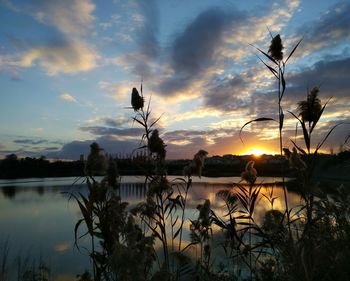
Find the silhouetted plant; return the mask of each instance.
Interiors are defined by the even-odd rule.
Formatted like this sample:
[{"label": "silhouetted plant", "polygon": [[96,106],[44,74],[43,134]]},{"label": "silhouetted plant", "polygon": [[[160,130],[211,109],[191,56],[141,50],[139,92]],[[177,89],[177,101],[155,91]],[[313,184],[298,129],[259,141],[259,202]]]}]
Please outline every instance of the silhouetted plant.
[{"label": "silhouetted plant", "polygon": [[[144,133],[141,139],[141,144],[138,149],[148,149],[148,160],[153,166],[153,170],[146,171],[146,183],[148,190],[146,200],[134,208],[132,212],[139,215],[141,221],[152,234],[155,239],[159,240],[162,246],[163,254],[163,263],[159,262],[161,264],[159,270],[154,276],[161,274],[167,278],[176,279],[181,275],[179,269],[175,267],[176,261],[176,254],[182,250],[182,236],[185,217],[185,212],[188,192],[192,185],[192,175],[201,175],[204,164],[204,159],[208,153],[204,150],[200,150],[195,155],[192,162],[184,169],[185,178],[177,178],[171,182],[168,181],[165,163],[166,151],[166,146],[159,134],[159,130],[154,128],[160,117],[153,121],[151,117],[150,100],[146,110],[142,106],[138,107],[132,106],[136,112],[136,116],[132,118],[136,122],[144,129]],[[136,93],[134,88],[132,94],[132,101]],[[143,99],[142,92],[142,84],[141,87],[141,95]],[[180,215],[178,215],[178,209],[180,209]]]},{"label": "silhouetted plant", "polygon": [[[127,210],[128,203],[122,201],[121,197],[117,193],[119,186],[120,179],[115,161],[111,158],[107,161],[106,157],[101,152],[102,150],[97,143],[92,143],[91,150],[86,165],[86,180],[89,190],[88,196],[85,196],[81,193],[71,195],[77,202],[83,217],[77,223],[75,227],[75,244],[79,250],[78,240],[82,237],[89,235],[91,240],[91,250],[90,254],[93,264],[93,280],[97,281],[102,280],[148,280],[152,265],[155,258],[153,248],[154,238],[144,234]],[[78,237],[78,230],[83,222],[87,228],[87,232]],[[94,176],[103,174],[106,174],[99,183]],[[83,274],[80,278],[85,278]]]},{"label": "silhouetted plant", "polygon": [[[266,63],[259,57],[260,60],[274,76],[278,83],[277,89],[278,99],[278,121],[272,118],[266,117],[261,117],[250,121],[244,124],[240,131],[240,134],[244,127],[253,122],[260,122],[273,121],[278,122],[279,126],[279,139],[280,155],[283,155],[283,139],[282,132],[284,124],[284,115],[282,105],[282,101],[286,88],[285,71],[286,65],[288,61],[294,53],[298,47],[302,40],[301,38],[289,54],[287,58],[283,61],[283,44],[280,36],[278,33],[274,38],[270,32],[271,40],[272,38],[268,52],[268,54],[259,48],[255,47],[257,50],[267,58],[270,64]],[[284,167],[282,163],[282,172],[283,184],[284,198],[288,224],[289,226],[290,218],[290,214],[289,210],[287,192],[288,194],[287,188],[285,184],[284,171]]]},{"label": "silhouetted plant", "polygon": [[[271,280],[328,280],[327,274],[333,271],[329,269],[326,275],[319,274],[327,264],[319,261],[321,256],[326,255],[328,246],[338,240],[337,235],[333,231],[332,219],[320,215],[319,203],[323,201],[323,206],[327,206],[326,210],[331,213],[329,198],[324,201],[315,200],[316,184],[311,182],[318,152],[333,130],[344,123],[333,126],[322,140],[317,144],[313,153],[311,153],[311,136],[329,100],[323,106],[318,96],[319,88],[315,87],[308,94],[306,100],[298,103],[298,114],[290,113],[295,117],[302,128],[304,141],[306,149],[304,149],[294,141],[291,140],[294,146],[292,150],[283,149],[292,170],[296,172],[300,191],[304,202],[301,207],[291,210],[288,206],[287,190],[284,184],[284,198],[286,205],[286,209],[284,213],[273,209],[274,198],[272,193],[264,197],[269,200],[272,209],[265,214],[264,223],[260,226],[253,221],[247,223],[249,242],[251,242],[251,230],[255,230],[255,238],[260,236],[260,240],[255,239],[258,252],[255,267],[251,261],[251,243],[246,251],[250,253],[249,267],[251,274],[250,278],[253,279],[253,271],[257,280],[266,280],[267,276]],[[244,127],[253,122],[274,121],[279,123],[280,149],[282,155],[282,135],[284,116],[281,103],[286,87],[284,75],[286,63],[299,45],[301,40],[297,44],[284,62],[283,59],[283,46],[280,36],[278,35],[272,38],[268,54],[257,48],[272,64],[272,66],[261,60],[278,81],[278,98],[279,120],[263,117],[247,122],[241,129],[241,133]],[[240,193],[236,195],[240,204],[244,206],[244,210],[251,218],[252,214],[250,206],[251,192],[239,186]],[[256,173],[248,163],[246,170],[242,173],[242,177],[251,184],[255,184]],[[224,229],[225,225],[221,219],[218,224]],[[343,207],[337,210],[341,213],[347,209]],[[221,193],[224,197],[228,198],[226,193]],[[333,260],[325,257],[327,261]],[[236,235],[244,238],[244,235]]]},{"label": "silhouetted plant", "polygon": [[[71,196],[76,199],[83,217],[76,223],[75,232],[76,245],[78,241],[78,229],[83,222],[87,225],[87,232],[81,236],[89,235],[91,239],[91,254],[94,280],[130,280],[134,281],[159,280],[294,280],[343,280],[347,280],[350,274],[345,265],[350,258],[350,224],[349,193],[341,188],[331,199],[320,192],[315,200],[316,185],[312,181],[314,167],[318,151],[338,124],[331,128],[322,141],[317,144],[315,150],[311,153],[311,136],[328,102],[322,106],[318,95],[319,89],[315,87],[308,94],[306,100],[298,103],[298,113],[291,113],[302,127],[305,149],[294,141],[292,150],[282,147],[282,139],[284,116],[281,103],[286,89],[286,82],[284,76],[286,64],[301,42],[299,41],[284,61],[282,38],[278,35],[273,37],[267,53],[257,48],[270,62],[270,66],[263,61],[265,65],[278,81],[278,119],[263,117],[247,122],[241,129],[252,122],[273,121],[279,123],[279,134],[280,152],[284,152],[291,168],[296,174],[303,201],[300,206],[290,209],[288,205],[287,189],[284,183],[284,169],[282,163],[283,186],[285,206],[284,212],[274,209],[275,198],[273,187],[267,195],[261,195],[261,186],[256,184],[258,172],[254,167],[254,161],[249,161],[241,175],[242,181],[233,184],[232,188],[219,191],[216,196],[224,203],[225,215],[220,217],[211,208],[211,203],[209,199],[197,206],[198,214],[197,219],[190,220],[190,243],[183,246],[183,231],[189,190],[192,186],[192,175],[201,176],[207,151],[200,150],[194,155],[193,159],[184,169],[184,178],[179,177],[172,181],[168,181],[166,166],[166,146],[156,126],[159,119],[152,120],[150,103],[144,108],[145,99],[141,88],[140,93],[133,87],[131,95],[131,105],[136,115],[131,118],[144,129],[140,145],[137,149],[146,149],[148,167],[145,171],[145,183],[148,189],[145,201],[137,205],[130,213],[127,209],[127,203],[122,201],[115,191],[119,186],[119,176],[113,158],[108,163],[97,144],[92,144],[90,154],[85,168],[89,190],[88,197],[81,194]],[[223,238],[220,243],[229,262],[227,267],[215,264],[213,239],[215,226],[222,230]],[[255,216],[256,207],[263,197],[269,202],[271,208],[264,213],[262,221],[256,221]],[[186,257],[187,249],[199,246],[200,254],[198,259]],[[160,242],[162,252],[160,257],[154,247],[155,242]],[[101,182],[95,181],[95,175],[107,173]],[[246,275],[241,275],[241,268],[247,268]],[[158,267],[154,268],[155,261],[159,262]]]},{"label": "silhouetted plant", "polygon": [[78,281],[93,281],[91,274],[87,271],[86,271],[81,274],[79,274],[76,276],[77,280]]}]

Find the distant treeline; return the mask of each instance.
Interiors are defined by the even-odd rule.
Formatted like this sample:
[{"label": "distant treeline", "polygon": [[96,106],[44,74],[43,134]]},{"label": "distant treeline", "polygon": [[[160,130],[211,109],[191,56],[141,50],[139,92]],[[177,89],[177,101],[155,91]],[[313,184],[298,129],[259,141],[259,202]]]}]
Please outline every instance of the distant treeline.
[{"label": "distant treeline", "polygon": [[59,161],[51,162],[45,159],[45,157],[36,158],[32,158],[28,157],[19,159],[15,154],[7,155],[0,163],[0,178],[5,179],[25,178],[58,177],[65,177],[83,175],[84,169],[84,163],[81,161]]},{"label": "distant treeline", "polygon": [[[35,158],[25,157],[27,158],[19,158],[14,154],[10,154],[4,159],[0,161],[0,179],[6,179],[44,177],[57,177],[84,176],[85,161],[48,161],[45,157]],[[219,177],[220,176],[239,176],[244,169],[247,162],[251,160],[255,160],[255,168],[257,169],[259,176],[281,176],[281,163],[284,162],[285,172],[285,176],[294,176],[289,168],[287,160],[280,156],[264,155],[258,158],[253,156],[239,156],[227,155],[222,157],[218,156],[207,158],[203,172],[203,176]],[[117,164],[118,170],[121,175],[145,175],[148,171],[152,171],[153,165],[141,157],[135,157],[137,158],[123,159],[114,158]],[[319,175],[327,175],[326,171],[331,171],[337,167],[341,167],[349,165],[350,157],[350,151],[348,150],[335,155],[319,155],[317,171]],[[183,168],[192,160],[167,160],[166,166],[169,175],[181,175]],[[344,169],[335,169],[339,172],[347,173]]]}]

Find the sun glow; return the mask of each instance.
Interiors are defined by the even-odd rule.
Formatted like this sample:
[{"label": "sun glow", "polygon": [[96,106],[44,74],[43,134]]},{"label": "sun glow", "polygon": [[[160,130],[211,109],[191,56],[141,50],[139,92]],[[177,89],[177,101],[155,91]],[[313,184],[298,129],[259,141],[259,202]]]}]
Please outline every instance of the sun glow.
[{"label": "sun glow", "polygon": [[243,154],[250,155],[254,155],[255,157],[259,157],[265,154],[275,154],[274,152],[263,150],[264,149],[253,148]]}]

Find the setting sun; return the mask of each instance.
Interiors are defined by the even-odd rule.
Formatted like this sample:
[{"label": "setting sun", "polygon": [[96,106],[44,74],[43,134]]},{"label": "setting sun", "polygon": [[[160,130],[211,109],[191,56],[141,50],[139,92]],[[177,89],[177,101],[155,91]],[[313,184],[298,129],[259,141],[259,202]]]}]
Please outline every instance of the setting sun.
[{"label": "setting sun", "polygon": [[254,155],[255,157],[259,157],[265,154],[277,154],[274,152],[265,150],[256,148],[252,149],[251,149],[244,153],[244,154],[249,155]]}]

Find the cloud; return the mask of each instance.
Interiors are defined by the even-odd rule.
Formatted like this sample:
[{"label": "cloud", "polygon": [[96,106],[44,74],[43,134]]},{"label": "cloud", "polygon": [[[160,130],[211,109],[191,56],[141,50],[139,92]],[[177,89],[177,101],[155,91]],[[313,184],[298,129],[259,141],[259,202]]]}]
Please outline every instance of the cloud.
[{"label": "cloud", "polygon": [[84,132],[88,132],[94,135],[98,136],[109,135],[121,137],[129,137],[134,138],[142,135],[143,133],[143,129],[135,128],[118,128],[99,126],[87,126],[85,127],[80,127],[79,129]]},{"label": "cloud", "polygon": [[[287,111],[296,112],[297,104],[300,100],[305,100],[307,91],[315,86],[320,86],[320,90],[319,97],[323,104],[331,97],[332,97],[325,110],[316,128],[313,133],[313,138],[314,144],[320,141],[332,126],[337,123],[350,121],[349,110],[350,103],[348,99],[350,92],[350,82],[348,74],[350,71],[350,57],[341,58],[335,57],[328,57],[328,59],[320,60],[310,67],[305,67],[291,73],[286,77],[287,85],[287,89],[282,104],[285,114],[285,138],[293,137],[296,121]],[[274,90],[272,91],[253,92],[251,98],[252,101],[250,106],[254,117],[273,117],[277,119],[277,92]],[[345,138],[349,131],[349,126],[342,126],[337,128],[335,137],[331,136],[326,145],[326,148],[330,146],[337,147],[339,141]],[[270,129],[275,125],[264,123],[252,128],[258,132],[259,138],[264,138],[273,137],[276,131],[275,129]]]},{"label": "cloud", "polygon": [[350,19],[349,15],[350,11],[350,3],[345,1],[341,1],[330,8],[324,13],[320,17],[317,21],[309,22],[305,24],[298,28],[296,33],[304,36],[303,42],[300,47],[301,50],[297,51],[301,53],[308,54],[321,49],[330,47],[340,43],[346,43],[349,41],[350,37],[349,29],[350,25]]},{"label": "cloud", "polygon": [[135,87],[135,84],[130,82],[124,81],[120,81],[122,82],[115,83],[104,81],[99,81],[98,84],[99,88],[105,91],[107,95],[112,97],[120,102],[121,100],[125,100],[131,93],[132,88]]},{"label": "cloud", "polygon": [[89,0],[76,0],[48,1],[41,0],[23,4],[12,4],[16,9],[10,8],[17,13],[28,15],[38,22],[40,27],[47,32],[40,35],[26,38],[22,40],[10,40],[17,48],[17,53],[11,55],[12,57],[7,56],[6,66],[11,69],[25,67],[32,67],[38,65],[46,70],[49,75],[55,75],[61,73],[74,73],[88,71],[96,67],[99,56],[92,45],[88,44],[86,38],[91,25],[94,21],[93,13],[96,6]]},{"label": "cloud", "polygon": [[[88,155],[90,150],[90,144],[95,141],[99,143],[100,147],[102,147],[106,153],[115,154],[113,155],[123,154],[123,155],[132,153],[141,144],[136,140],[120,140],[110,137],[105,136],[94,139],[85,141],[75,141],[65,144],[60,151],[48,153],[47,157],[51,158],[74,159],[79,159],[80,154]],[[196,152],[200,149],[205,149],[209,151],[211,155],[227,153],[228,146],[233,146],[231,151],[235,151],[234,146],[242,146],[238,138],[236,137],[230,137],[228,141],[223,138],[217,139],[218,143],[216,145],[208,143],[204,137],[198,136],[192,138],[191,141],[184,144],[180,144],[177,142],[167,143],[167,159],[191,159]]]},{"label": "cloud", "polygon": [[[211,129],[209,130],[201,130],[197,131],[185,130],[179,130],[165,133],[164,136],[167,146],[167,157],[170,159],[177,159],[181,158],[186,159],[190,159],[200,148],[208,151],[211,156],[216,155],[220,155],[232,153],[233,154],[239,154],[251,147],[256,147],[256,134],[251,132],[244,132],[244,140],[245,144],[242,144],[238,135],[238,130],[232,129]],[[273,151],[277,143],[277,139],[259,141],[259,147],[263,148],[268,151]],[[187,140],[187,142],[181,142],[181,140]]]},{"label": "cloud", "polygon": [[142,14],[141,19],[139,16],[138,20],[142,22],[141,28],[139,28],[138,32],[139,44],[140,52],[147,57],[152,58],[157,58],[159,50],[159,46],[157,37],[159,30],[159,10],[155,0],[150,0],[146,2],[142,0],[137,0],[136,2],[139,9]]},{"label": "cloud", "polygon": [[40,145],[38,144],[48,143],[48,140],[43,139],[41,140],[25,139],[17,139],[13,141],[14,143],[21,144]]},{"label": "cloud", "polygon": [[221,44],[222,40],[222,33],[225,26],[227,24],[228,16],[225,12],[217,8],[213,9],[210,9],[200,14],[185,30],[181,35],[177,37],[173,43],[172,50],[172,64],[175,70],[188,74],[201,72],[199,71],[208,66],[208,63],[212,62],[215,53],[215,49],[217,45]]},{"label": "cloud", "polygon": [[123,116],[120,116],[116,118],[107,117],[103,118],[103,120],[107,126],[114,127],[118,128],[126,124],[129,120]]},{"label": "cloud", "polygon": [[293,86],[292,87],[293,94],[292,97],[295,97],[296,92],[299,91],[300,94],[296,97],[305,96],[305,91],[306,87],[321,86],[321,92],[329,93],[329,96],[340,97],[349,97],[350,87],[350,81],[349,77],[350,69],[350,56],[345,58],[332,60],[333,59],[325,60],[321,60],[317,62],[311,67],[303,69],[300,72],[296,73],[289,78],[290,82]]},{"label": "cloud", "polygon": [[0,73],[11,73],[14,79],[19,79],[18,69],[18,65],[16,62],[17,57],[15,55],[5,54],[1,54],[0,52]]},{"label": "cloud", "polygon": [[223,42],[223,33],[226,27],[235,22],[237,23],[244,18],[241,12],[235,11],[226,12],[218,8],[210,8],[200,14],[186,27],[184,31],[177,36],[173,42],[171,48],[171,76],[160,84],[160,92],[164,95],[174,95],[177,91],[182,90],[190,85],[196,79],[201,79],[200,75],[215,64],[215,60],[218,48]]},{"label": "cloud", "polygon": [[42,150],[47,151],[55,151],[61,149],[61,147],[55,146],[47,146],[49,147],[44,147],[44,149]]},{"label": "cloud", "polygon": [[161,49],[159,45],[158,37],[159,33],[160,19],[158,4],[155,0],[146,1],[138,0],[129,1],[129,5],[128,9],[132,11],[132,14],[125,20],[129,22],[131,18],[132,27],[130,27],[122,33],[119,32],[116,34],[121,40],[136,43],[136,49],[130,49],[129,52],[112,59],[107,59],[107,62],[117,64],[139,78],[152,78],[156,76],[156,72],[159,67],[155,62],[159,59]]},{"label": "cloud", "polygon": [[211,107],[225,112],[229,111],[233,111],[245,109],[250,106],[250,101],[248,92],[249,86],[246,79],[241,76],[236,76],[230,77],[224,79],[218,83],[212,86],[206,93],[204,97],[204,102],[205,106]]},{"label": "cloud", "polygon": [[21,59],[18,63],[18,66],[25,67],[30,67],[34,66],[36,61],[40,64],[39,65],[46,69],[49,75],[53,75],[61,73],[75,73],[84,71],[88,71],[96,67],[98,55],[84,43],[79,41],[60,41],[58,42],[53,42],[48,46],[32,48],[24,53]]},{"label": "cloud", "polygon": [[99,137],[95,139],[82,141],[73,141],[68,143],[64,145],[60,151],[55,152],[51,152],[46,155],[50,158],[71,159],[79,159],[80,155],[83,154],[86,156],[90,153],[90,146],[92,142],[98,142],[101,148],[103,148],[106,153],[117,154],[121,153],[125,156],[125,153],[130,154],[133,150],[139,146],[139,141],[121,140],[116,140],[115,138],[109,137],[103,136],[105,137]]},{"label": "cloud", "polygon": [[[187,99],[200,97],[207,87],[211,85],[210,81],[224,75],[232,69],[237,72],[234,67],[242,67],[241,61],[253,54],[248,43],[256,43],[269,38],[266,26],[270,27],[273,32],[278,32],[286,25],[299,6],[300,0],[294,0],[271,5],[269,3],[249,11],[238,10],[232,6],[228,9],[213,7],[206,9],[189,22],[183,27],[180,26],[178,31],[165,47],[159,45],[157,38],[159,21],[158,16],[151,16],[136,0],[135,6],[139,8],[133,18],[137,26],[136,33],[139,50],[135,52],[131,51],[126,54],[108,60],[122,67],[131,74],[143,77],[154,94],[162,97]],[[142,42],[143,34],[150,39],[150,43],[143,46],[153,46],[150,50],[158,50],[153,52],[142,51]],[[149,34],[143,30],[143,26],[147,26],[149,19],[157,19],[150,22],[152,27],[148,29]]]},{"label": "cloud", "polygon": [[93,22],[95,18],[93,15],[95,9],[95,5],[89,0],[62,0],[58,1],[52,0],[40,0],[36,1],[32,1],[25,4],[27,5],[14,4],[10,7],[13,11],[20,12],[31,16],[40,23],[47,24],[53,26],[63,33],[67,35],[81,36],[86,34],[89,27]]},{"label": "cloud", "polygon": [[208,110],[208,108],[203,106],[187,112],[182,112],[171,118],[172,119],[168,121],[171,122],[176,122],[188,120],[198,119],[206,117],[213,117],[221,115],[222,112],[219,110]]},{"label": "cloud", "polygon": [[[119,114],[119,115],[115,117],[107,116],[98,116],[92,119],[87,120],[86,124],[88,125],[86,126],[81,126],[81,130],[89,132],[90,131],[96,131],[94,132],[100,131],[102,132],[104,127],[106,131],[110,129],[117,129],[119,130],[130,129],[130,126],[127,126],[132,124],[131,119],[131,118],[126,117],[123,115]],[[103,126],[97,124],[101,124],[102,122]],[[104,135],[102,134],[96,134],[99,135]],[[101,129],[96,129],[99,128]]]},{"label": "cloud", "polygon": [[59,96],[59,98],[65,101],[70,102],[75,102],[75,103],[77,102],[76,98],[71,95],[68,93],[63,93],[63,94]]},{"label": "cloud", "polygon": [[[243,68],[240,62],[246,60],[252,54],[249,44],[260,43],[268,38],[266,27],[267,26],[274,32],[279,32],[288,22],[297,8],[300,2],[296,0],[291,2],[286,1],[279,4],[265,5],[248,12],[235,9],[225,10],[215,7],[207,9],[200,14],[190,23],[186,27],[183,32],[177,35],[170,48],[170,62],[168,74],[159,85],[159,92],[164,96],[172,96],[177,95],[182,92],[188,93],[188,89],[195,88],[197,92],[192,94],[199,96],[202,94],[211,82],[204,82],[214,80],[218,77],[222,77],[229,68],[236,72],[235,67]],[[210,103],[214,102],[209,97],[206,102]]]}]

